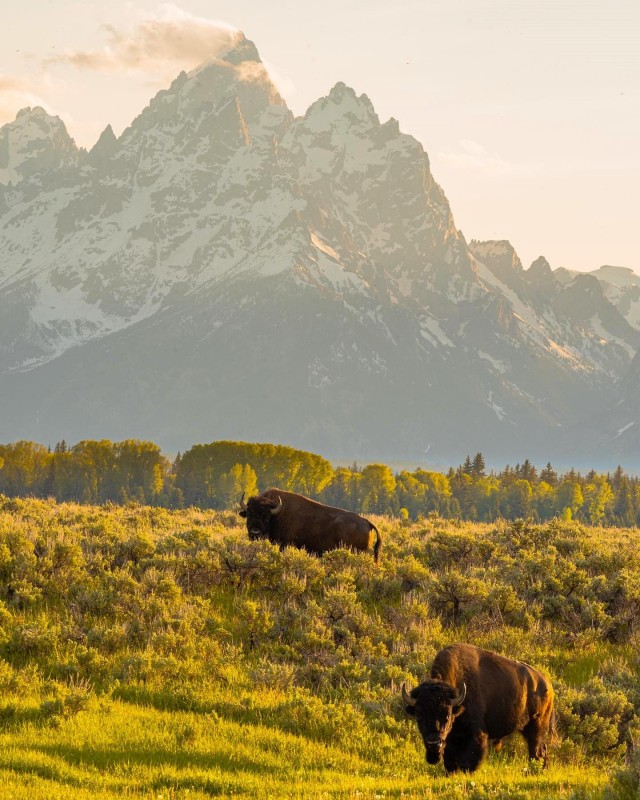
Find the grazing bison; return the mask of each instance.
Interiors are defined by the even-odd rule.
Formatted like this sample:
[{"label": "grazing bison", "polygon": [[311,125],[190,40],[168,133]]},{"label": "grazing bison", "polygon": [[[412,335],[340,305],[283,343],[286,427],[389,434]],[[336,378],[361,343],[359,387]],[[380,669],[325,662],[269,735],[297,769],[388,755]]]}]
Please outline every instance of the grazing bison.
[{"label": "grazing bison", "polygon": [[322,504],[298,494],[271,488],[257,496],[251,497],[245,505],[243,493],[240,502],[241,508],[240,515],[246,518],[249,536],[251,540],[265,538],[283,548],[289,544],[319,555],[327,551],[341,547],[364,551],[370,548],[371,531],[375,531],[376,537],[373,547],[374,560],[378,563],[381,544],[381,537],[376,527],[356,513]]},{"label": "grazing bison", "polygon": [[445,648],[436,655],[431,671],[431,678],[408,692],[403,684],[402,693],[407,713],[415,717],[425,745],[427,763],[436,764],[442,755],[447,774],[460,770],[471,772],[476,770],[487,753],[489,740],[499,745],[501,739],[516,731],[520,731],[528,743],[529,758],[542,760],[547,766],[547,747],[543,741],[552,720],[554,694],[550,682],[540,673],[529,665],[468,644],[455,644]]}]

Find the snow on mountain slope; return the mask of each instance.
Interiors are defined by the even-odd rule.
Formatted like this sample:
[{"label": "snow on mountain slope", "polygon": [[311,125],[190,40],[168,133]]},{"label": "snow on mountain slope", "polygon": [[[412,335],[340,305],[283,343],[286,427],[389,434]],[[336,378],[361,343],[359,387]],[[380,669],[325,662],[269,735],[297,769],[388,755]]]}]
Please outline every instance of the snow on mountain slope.
[{"label": "snow on mountain slope", "polygon": [[[362,455],[404,454],[421,440],[447,456],[448,444],[471,449],[556,445],[559,429],[568,429],[579,413],[595,416],[624,384],[640,341],[640,279],[619,268],[604,267],[589,276],[552,269],[541,257],[526,271],[509,242],[467,242],[456,226],[446,195],[434,179],[423,146],[391,120],[381,123],[369,99],[340,83],[295,120],[270,80],[253,43],[240,36],[229,49],[161,90],[118,139],[108,126],[90,152],[78,151],[60,121],[39,109],[27,110],[0,131],[0,400],[6,412],[0,438],[30,437],[35,418],[38,437],[149,435],[164,430],[171,447],[181,448],[205,437],[259,436],[261,418],[269,416],[271,427],[261,438],[287,440],[326,452],[339,449],[352,434]],[[278,386],[286,386],[287,401],[278,397]],[[274,397],[254,388],[270,386]]]},{"label": "snow on mountain slope", "polygon": [[[605,265],[587,274],[596,278],[602,286],[607,299],[625,319],[631,327],[640,330],[640,276],[630,268]],[[571,284],[581,273],[564,268],[560,268],[553,272],[558,281],[565,285]]]},{"label": "snow on mountain slope", "polygon": [[75,165],[78,160],[79,152],[73,141],[69,136],[63,122],[57,117],[50,116],[40,107],[26,108],[19,112],[15,121],[0,128],[0,184],[9,185],[18,183],[25,178],[45,170],[56,170]]},{"label": "snow on mountain slope", "polygon": [[419,142],[412,137],[401,133],[395,119],[381,124],[368,98],[339,82],[329,94],[311,106],[303,118],[296,120],[282,140],[282,149],[289,153],[296,172],[295,177],[309,203],[305,214],[310,226],[321,232],[348,269],[359,274],[379,297],[403,303],[424,304],[431,290],[448,293],[453,301],[469,284],[456,277],[461,273],[471,278],[470,260],[464,240],[455,227],[446,197],[431,175],[428,158]]},{"label": "snow on mountain slope", "polygon": [[603,266],[589,274],[597,278],[603,286],[605,295],[609,301],[634,329],[640,330],[640,276],[629,268],[610,266]]},{"label": "snow on mountain slope", "polygon": [[[299,210],[302,202],[285,186],[271,181],[277,135],[292,117],[265,73],[253,45],[243,39],[234,51],[176,79],[168,90],[160,92],[117,141],[101,138],[103,157],[98,145],[59,186],[54,180],[55,172],[36,174],[5,191],[0,280],[6,298],[25,307],[10,335],[11,348],[2,347],[6,367],[30,368],[94,337],[106,335],[153,315],[170,294],[193,291],[239,269],[267,273],[294,266],[296,243],[263,246],[265,238]],[[38,125],[64,139],[55,120],[37,112]]]},{"label": "snow on mountain slope", "polygon": [[508,302],[517,328],[530,347],[565,361],[572,369],[605,374],[615,379],[625,370],[640,341],[636,333],[610,304],[594,278],[578,273],[570,282],[556,281],[546,261],[539,259],[530,271],[524,271],[515,251],[508,242],[470,242],[470,250],[485,263],[477,262],[478,274],[487,286],[493,286]]}]

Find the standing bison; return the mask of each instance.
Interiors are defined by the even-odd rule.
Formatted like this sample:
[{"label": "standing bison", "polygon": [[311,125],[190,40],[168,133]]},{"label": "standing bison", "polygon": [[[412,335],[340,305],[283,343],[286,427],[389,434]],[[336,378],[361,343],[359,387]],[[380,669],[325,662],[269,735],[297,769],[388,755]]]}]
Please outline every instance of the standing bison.
[{"label": "standing bison", "polygon": [[282,548],[291,545],[318,555],[341,546],[364,552],[370,548],[372,531],[376,534],[373,546],[374,559],[378,564],[381,545],[381,537],[376,527],[356,513],[322,504],[298,494],[271,488],[257,496],[252,497],[244,504],[244,493],[240,501],[241,508],[240,515],[246,518],[249,538],[253,540],[265,538]]},{"label": "standing bison", "polygon": [[549,729],[553,714],[553,690],[549,680],[529,665],[468,644],[455,644],[445,648],[436,655],[431,671],[431,678],[408,692],[403,684],[402,693],[407,713],[415,717],[425,745],[427,763],[437,764],[442,756],[447,773],[476,770],[486,755],[489,741],[499,743],[502,738],[516,731],[521,733],[527,741],[530,759],[541,759],[547,766],[547,747],[543,740]]}]

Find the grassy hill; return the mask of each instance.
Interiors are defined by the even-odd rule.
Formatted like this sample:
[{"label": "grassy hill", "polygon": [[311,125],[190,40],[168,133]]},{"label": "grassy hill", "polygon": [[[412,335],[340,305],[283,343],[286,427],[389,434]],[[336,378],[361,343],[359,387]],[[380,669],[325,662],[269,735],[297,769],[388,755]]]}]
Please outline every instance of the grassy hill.
[{"label": "grassy hill", "polygon": [[[337,550],[320,559],[290,548],[282,553],[267,543],[249,541],[236,513],[127,506],[86,506],[0,497],[0,797],[12,799],[269,797],[636,798],[638,770],[623,761],[640,706],[640,536],[637,530],[585,528],[572,523],[482,525],[432,519],[411,523],[375,517],[385,539],[379,568],[370,557]],[[432,658],[442,646],[463,640],[530,662],[551,677],[557,694],[558,736],[552,745],[549,771],[527,762],[525,744],[515,737],[471,776],[445,777],[442,766],[428,767],[415,723],[405,717],[399,694],[403,680],[412,685],[427,677]]]}]

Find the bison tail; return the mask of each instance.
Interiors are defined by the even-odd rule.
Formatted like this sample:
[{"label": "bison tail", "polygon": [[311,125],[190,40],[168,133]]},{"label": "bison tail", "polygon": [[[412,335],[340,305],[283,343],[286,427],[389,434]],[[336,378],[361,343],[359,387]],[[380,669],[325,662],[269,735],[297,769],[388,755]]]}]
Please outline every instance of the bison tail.
[{"label": "bison tail", "polygon": [[376,540],[373,548],[374,560],[377,565],[379,563],[380,551],[382,543],[381,537],[379,532],[377,528],[371,523],[371,527],[376,533]]}]

